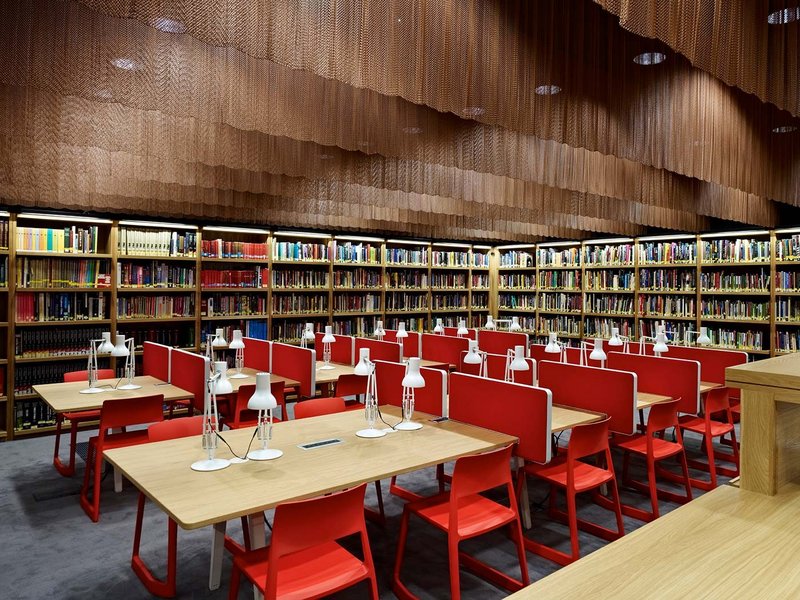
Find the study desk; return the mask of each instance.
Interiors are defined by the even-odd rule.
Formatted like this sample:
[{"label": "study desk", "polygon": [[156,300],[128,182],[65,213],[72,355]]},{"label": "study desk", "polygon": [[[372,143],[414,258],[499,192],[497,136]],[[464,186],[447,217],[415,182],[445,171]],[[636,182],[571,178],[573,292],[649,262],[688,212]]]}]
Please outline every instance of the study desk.
[{"label": "study desk", "polygon": [[637,410],[642,410],[650,407],[655,404],[668,401],[672,399],[670,396],[637,391],[637,402],[636,406]]},{"label": "study desk", "polygon": [[726,485],[717,488],[540,580],[510,596],[511,600],[581,599],[597,597],[638,600],[645,598],[800,598],[800,571],[795,564],[800,548],[800,485],[788,484],[775,496],[768,496]]},{"label": "study desk", "polygon": [[712,382],[708,382],[700,381],[700,394],[702,395],[713,389],[717,388],[722,387],[722,384]]},{"label": "study desk", "polygon": [[[107,460],[185,530],[214,525],[211,568],[209,585],[212,590],[219,587],[225,525],[228,520],[247,515],[251,516],[251,541],[255,547],[264,544],[263,512],[285,502],[314,497],[446,462],[468,455],[502,447],[517,441],[512,436],[453,421],[434,423],[429,421],[430,415],[415,413],[415,420],[425,423],[423,429],[411,432],[396,432],[375,440],[356,437],[355,431],[364,427],[364,417],[360,411],[348,411],[343,413],[275,423],[270,446],[284,451],[283,457],[270,461],[250,461],[210,473],[192,472],[191,463],[205,456],[198,436],[111,450],[104,453]],[[244,452],[253,434],[253,427],[222,433],[229,444],[239,452]],[[308,450],[300,449],[297,444],[339,438],[343,443]],[[399,418],[399,407],[383,406],[383,414]],[[223,443],[216,452],[219,457],[230,458],[231,454]]]},{"label": "study desk", "polygon": [[551,411],[551,433],[558,433],[572,428],[576,426],[595,422],[603,419],[606,415],[553,404]]},{"label": "study desk", "polygon": [[[236,369],[228,369],[227,374],[228,378],[233,387],[233,391],[237,392],[240,387],[244,385],[255,385],[256,380],[255,376],[259,371],[256,369],[245,367],[240,371],[248,377],[246,378],[230,378],[236,373]],[[300,382],[287,377],[271,373],[270,376],[270,382],[275,383],[283,381],[285,389],[295,388],[299,386]]]}]

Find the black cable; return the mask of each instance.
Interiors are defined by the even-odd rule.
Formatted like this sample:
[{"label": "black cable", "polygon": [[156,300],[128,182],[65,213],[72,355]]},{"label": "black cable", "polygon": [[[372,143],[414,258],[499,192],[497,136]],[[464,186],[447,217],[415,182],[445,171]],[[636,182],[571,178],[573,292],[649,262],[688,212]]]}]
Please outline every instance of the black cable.
[{"label": "black cable", "polygon": [[256,427],[251,438],[244,456],[240,456],[234,452],[230,445],[219,432],[220,431],[215,431],[216,437],[220,439],[227,447],[233,456],[242,460],[246,460],[246,458],[249,453],[251,448],[252,442],[255,438],[258,431],[258,427]]},{"label": "black cable", "polygon": [[[394,426],[385,421],[383,417],[379,407],[377,406],[376,405],[378,415],[381,421],[391,429],[391,430],[396,431],[396,425]],[[400,423],[401,421],[402,423],[402,417],[401,419]]]}]

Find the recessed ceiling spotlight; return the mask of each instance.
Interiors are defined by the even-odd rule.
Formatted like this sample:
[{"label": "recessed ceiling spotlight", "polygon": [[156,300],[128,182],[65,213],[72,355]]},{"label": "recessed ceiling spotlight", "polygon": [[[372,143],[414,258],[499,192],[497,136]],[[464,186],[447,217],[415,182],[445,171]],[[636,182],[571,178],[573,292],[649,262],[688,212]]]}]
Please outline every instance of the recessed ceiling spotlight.
[{"label": "recessed ceiling spotlight", "polygon": [[486,110],[482,107],[476,106],[468,106],[461,111],[465,116],[474,117],[480,116],[484,114]]},{"label": "recessed ceiling spotlight", "polygon": [[402,131],[407,134],[416,135],[422,133],[422,129],[419,127],[414,126],[410,127],[404,127]]},{"label": "recessed ceiling spotlight", "polygon": [[640,65],[653,65],[663,63],[666,59],[666,55],[660,52],[645,52],[634,57],[633,61]]},{"label": "recessed ceiling spotlight", "polygon": [[141,67],[141,65],[133,59],[125,57],[118,57],[111,60],[111,64],[117,68],[121,70],[130,71],[139,70]]},{"label": "recessed ceiling spotlight", "polygon": [[539,95],[554,95],[560,93],[561,89],[559,86],[550,84],[548,85],[540,85],[535,88],[535,93]]},{"label": "recessed ceiling spotlight", "polygon": [[781,10],[774,11],[768,15],[767,20],[769,24],[786,24],[800,20],[800,7],[794,7],[790,8],[786,8]]},{"label": "recessed ceiling spotlight", "polygon": [[323,153],[324,154],[320,154],[319,157],[322,160],[331,160],[335,157],[331,154]]},{"label": "recessed ceiling spotlight", "polygon": [[178,34],[186,33],[186,27],[182,22],[171,18],[163,17],[156,17],[152,22],[153,27],[163,32]]},{"label": "recessed ceiling spotlight", "polygon": [[797,126],[791,125],[783,125],[772,128],[773,133],[789,133],[793,132],[797,130]]}]

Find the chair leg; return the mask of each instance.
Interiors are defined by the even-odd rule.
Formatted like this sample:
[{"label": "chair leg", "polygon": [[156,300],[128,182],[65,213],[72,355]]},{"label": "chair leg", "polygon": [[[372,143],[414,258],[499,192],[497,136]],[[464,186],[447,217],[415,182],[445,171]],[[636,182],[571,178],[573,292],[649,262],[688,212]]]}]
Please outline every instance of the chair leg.
[{"label": "chair leg", "polygon": [[659,505],[657,485],[656,477],[655,462],[652,456],[647,456],[647,475],[651,504],[652,516],[654,520],[660,516],[659,509]]},{"label": "chair leg", "polygon": [[577,520],[577,512],[575,492],[572,490],[566,490],[567,502],[567,508],[571,541],[571,555],[573,561],[580,558],[578,525]]},{"label": "chair leg", "polygon": [[393,575],[392,589],[396,596],[402,600],[409,600],[416,598],[406,587],[402,582],[400,577],[404,556],[408,533],[410,513],[407,506],[405,506],[403,512],[398,540],[398,544],[395,561]]},{"label": "chair leg", "polygon": [[523,587],[530,585],[530,579],[527,564],[527,555],[522,532],[522,528],[519,516],[519,514],[517,520],[511,526],[515,543],[517,550],[521,573],[521,579]]},{"label": "chair leg", "polygon": [[[95,522],[99,521],[100,490],[101,484],[100,470],[102,465],[102,453],[97,448],[90,443],[87,459],[87,464],[84,476],[84,483],[81,491],[80,504],[88,516]],[[92,485],[93,489],[93,495],[90,502],[88,495],[90,480],[90,475],[93,475]]]},{"label": "chair leg", "polygon": [[144,510],[146,499],[145,495],[140,493],[138,504],[136,523],[134,537],[134,543],[131,564],[132,569],[145,587],[150,593],[160,597],[169,598],[175,597],[176,593],[177,524],[170,518],[168,522],[168,541],[167,576],[165,580],[160,580],[155,577],[140,555],[140,547]]},{"label": "chair leg", "polygon": [[460,600],[460,584],[459,561],[458,540],[455,533],[451,532],[448,536],[448,546],[449,572],[451,596],[451,600]]},{"label": "chair leg", "polygon": [[229,600],[238,600],[240,583],[241,581],[241,573],[239,568],[235,560],[234,560],[232,568],[231,575],[229,590]]},{"label": "chair leg", "polygon": [[57,471],[63,476],[68,477],[74,475],[74,451],[72,454],[70,464],[66,465],[62,462],[59,455],[60,449],[60,442],[62,434],[63,416],[62,414],[56,414],[56,425],[54,449],[53,464]]},{"label": "chair leg", "polygon": [[614,510],[617,526],[617,531],[620,537],[625,535],[621,501],[620,500],[616,479],[612,479],[609,485],[614,506]]}]

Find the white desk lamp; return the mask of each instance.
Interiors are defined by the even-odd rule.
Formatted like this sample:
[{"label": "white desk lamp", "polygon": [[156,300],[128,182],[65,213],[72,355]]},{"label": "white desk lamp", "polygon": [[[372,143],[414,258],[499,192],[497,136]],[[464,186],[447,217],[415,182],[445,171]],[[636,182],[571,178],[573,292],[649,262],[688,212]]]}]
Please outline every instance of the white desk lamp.
[{"label": "white desk lamp", "polygon": [[377,320],[374,332],[374,336],[377,340],[382,341],[386,333],[383,324],[383,320]]},{"label": "white desk lamp", "polygon": [[310,342],[314,343],[315,337],[313,323],[306,323],[305,328],[301,336],[300,345],[301,348],[307,348]]},{"label": "white desk lamp", "polygon": [[619,328],[613,327],[611,337],[608,342],[609,346],[616,348],[622,347],[624,353],[629,353],[629,345],[630,339],[626,336],[620,336],[619,332]]},{"label": "white desk lamp", "polygon": [[111,342],[111,336],[110,332],[102,332],[101,338],[88,340],[90,343],[87,370],[88,388],[80,390],[80,394],[90,394],[99,393],[107,390],[97,387],[98,376],[98,354],[109,354],[113,351],[114,346]]},{"label": "white desk lamp", "polygon": [[468,336],[469,332],[466,326],[466,322],[463,319],[459,321],[457,332],[457,337],[462,338]]},{"label": "white desk lamp", "polygon": [[420,372],[420,358],[413,357],[408,360],[406,367],[406,373],[402,381],[403,392],[402,401],[402,412],[403,418],[402,422],[395,426],[395,429],[403,431],[410,431],[422,428],[421,423],[411,421],[414,412],[415,396],[414,390],[425,387],[425,382]]},{"label": "white desk lamp", "polygon": [[207,458],[193,463],[191,469],[197,471],[205,472],[221,470],[232,464],[230,460],[216,457],[217,441],[219,422],[216,394],[216,382],[223,375],[219,371],[210,375],[206,382],[204,402],[202,441],[202,449],[207,452]]},{"label": "white desk lamp", "polygon": [[557,340],[557,333],[553,332],[550,332],[548,342],[545,348],[544,352],[550,354],[558,354],[559,356],[558,362],[566,362],[566,346]]},{"label": "white desk lamp", "polygon": [[242,330],[233,330],[233,338],[229,345],[229,349],[235,350],[235,367],[236,373],[230,376],[233,379],[241,379],[249,377],[241,372],[244,366],[244,355],[245,345],[243,341]]},{"label": "white desk lamp", "polygon": [[463,360],[465,364],[479,364],[479,376],[483,377],[487,377],[487,368],[486,353],[482,351],[478,348],[478,340],[468,340],[469,349]]},{"label": "white desk lamp", "polygon": [[653,352],[655,356],[661,356],[662,353],[666,353],[670,350],[667,345],[666,334],[664,330],[658,330],[655,337],[649,336],[641,336],[639,342],[639,354],[645,354],[645,341],[649,340],[654,342]]},{"label": "white desk lamp", "polygon": [[436,326],[434,327],[433,332],[435,334],[443,335],[444,333],[443,320],[439,318],[437,318],[436,322]]},{"label": "white desk lamp", "polygon": [[605,363],[607,356],[603,348],[603,344],[602,339],[596,337],[593,341],[593,348],[590,353],[587,353],[591,342],[585,341],[581,341],[580,365],[588,365],[588,360],[597,361],[601,363],[601,368],[605,368]]},{"label": "white desk lamp", "polygon": [[135,341],[133,337],[127,338],[123,335],[116,335],[116,336],[116,343],[110,355],[114,357],[122,357],[126,358],[125,365],[125,372],[124,376],[128,381],[125,385],[116,386],[118,390],[131,390],[140,389],[142,386],[132,383],[135,376],[135,354],[134,350]]},{"label": "white desk lamp", "polygon": [[511,324],[509,326],[509,331],[513,332],[517,332],[522,330],[522,328],[519,323],[519,317],[517,316],[513,316],[511,320]]},{"label": "white desk lamp", "polygon": [[256,388],[247,405],[248,409],[258,411],[258,431],[257,436],[261,444],[261,448],[249,452],[246,457],[251,460],[271,460],[279,458],[284,454],[281,450],[269,448],[269,443],[272,438],[273,416],[273,411],[277,406],[277,401],[271,391],[271,378],[269,373],[256,373]]},{"label": "white desk lamp", "polygon": [[216,349],[226,347],[228,344],[224,337],[224,328],[217,328],[214,334],[207,334],[206,351],[206,355],[210,362],[214,363],[214,353]]},{"label": "white desk lamp", "polygon": [[398,339],[403,339],[409,337],[406,329],[406,322],[399,322],[397,326],[396,337]]},{"label": "white desk lamp", "polygon": [[375,364],[369,358],[369,348],[362,348],[360,351],[360,359],[354,370],[354,374],[367,377],[367,383],[365,397],[365,419],[367,424],[367,428],[356,431],[356,436],[364,438],[376,438],[385,436],[387,432],[385,430],[376,428],[378,416],[378,403],[377,390],[375,376]]},{"label": "white desk lamp", "polygon": [[707,345],[711,343],[711,339],[708,335],[708,327],[702,326],[699,332],[692,330],[686,330],[684,333],[684,345],[691,345],[691,336],[697,336],[696,340],[696,344],[702,346]]},{"label": "white desk lamp", "polygon": [[494,320],[492,316],[488,314],[487,319],[485,326],[485,329],[490,330],[496,330],[496,325]]},{"label": "white desk lamp", "polygon": [[335,368],[330,364],[331,358],[331,344],[337,342],[332,332],[332,326],[325,326],[325,333],[322,339],[323,347],[323,366],[320,367],[321,370],[331,370]]},{"label": "white desk lamp", "polygon": [[521,345],[518,345],[507,351],[507,355],[504,379],[507,382],[515,382],[515,373],[521,371],[526,371],[530,368],[525,358],[525,346]]}]

